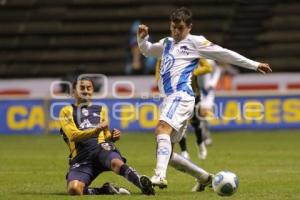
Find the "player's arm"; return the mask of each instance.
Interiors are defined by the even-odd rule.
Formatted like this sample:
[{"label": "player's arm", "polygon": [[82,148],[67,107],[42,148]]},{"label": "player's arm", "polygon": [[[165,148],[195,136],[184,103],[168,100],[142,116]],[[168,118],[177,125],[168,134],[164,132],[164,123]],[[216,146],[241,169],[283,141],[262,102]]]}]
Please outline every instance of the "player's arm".
[{"label": "player's arm", "polygon": [[139,48],[142,54],[147,57],[152,56],[152,57],[161,58],[163,51],[163,44],[161,41],[156,43],[152,43],[148,41],[149,37],[148,31],[149,29],[147,26],[142,24],[143,25],[139,25],[139,28],[137,34],[137,39]]},{"label": "player's arm", "polygon": [[193,74],[193,75],[197,76],[206,74],[212,72],[212,65],[209,63],[208,63],[206,59],[200,59],[200,61],[197,67],[197,68],[194,69]]},{"label": "player's arm", "polygon": [[[114,129],[111,131],[109,131],[109,126],[108,126],[99,134],[98,141],[99,143],[107,141],[111,141],[114,142],[120,139],[121,135],[121,131],[117,130],[119,129]],[[104,122],[107,122],[105,123],[109,124],[108,113],[106,108],[104,107],[102,107],[100,114],[100,120],[101,118],[100,124]]]},{"label": "player's arm", "polygon": [[268,63],[260,63],[247,58],[233,51],[214,44],[204,38],[199,41],[195,41],[200,57],[203,57],[221,62],[227,63],[254,70],[264,74],[271,72],[273,71],[271,69]]},{"label": "player's arm", "polygon": [[95,128],[84,130],[79,130],[76,125],[73,118],[73,109],[70,107],[65,107],[60,111],[60,115],[59,119],[61,127],[64,132],[69,139],[71,141],[76,142],[80,141],[93,137],[97,135],[102,131],[106,129],[108,125],[108,123],[106,122],[101,123]]}]

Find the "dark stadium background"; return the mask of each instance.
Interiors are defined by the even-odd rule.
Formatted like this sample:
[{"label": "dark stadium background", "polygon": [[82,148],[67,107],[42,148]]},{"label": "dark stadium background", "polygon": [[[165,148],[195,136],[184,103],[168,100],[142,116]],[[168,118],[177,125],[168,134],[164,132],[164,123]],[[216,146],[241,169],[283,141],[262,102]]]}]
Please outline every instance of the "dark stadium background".
[{"label": "dark stadium background", "polygon": [[[203,35],[212,42],[236,51],[254,60],[270,63],[273,70],[272,74],[264,76],[239,68],[240,73],[229,83],[224,79],[220,82],[217,93],[217,102],[224,103],[229,115],[238,111],[236,106],[248,101],[258,101],[265,107],[265,118],[261,121],[234,120],[230,121],[222,120],[216,121],[212,125],[213,146],[209,147],[207,160],[201,162],[197,157],[194,134],[188,133],[188,147],[193,161],[213,173],[223,170],[233,171],[239,176],[240,188],[231,199],[300,199],[299,181],[300,161],[299,149],[300,105],[300,0],[111,0],[0,0],[0,196],[0,200],[14,199],[69,199],[65,190],[66,185],[64,177],[68,166],[67,161],[68,149],[56,131],[60,128],[51,116],[52,103],[65,101],[64,97],[50,89],[57,80],[71,80],[76,73],[107,74],[109,87],[118,80],[124,83],[115,91],[121,95],[116,99],[110,88],[108,97],[102,100],[110,106],[115,103],[127,101],[135,106],[133,110],[134,117],[126,121],[121,118],[129,115],[123,110],[120,114],[120,120],[112,120],[112,124],[123,130],[124,134],[122,140],[117,144],[132,165],[145,174],[152,175],[155,162],[154,115],[147,107],[140,106],[143,102],[160,103],[153,73],[140,76],[125,75],[125,66],[129,51],[128,40],[132,23],[137,19],[150,26],[151,41],[156,41],[169,34],[169,14],[174,8],[185,6],[192,10],[194,17],[192,34]],[[157,190],[157,199],[222,199],[209,190],[200,194],[190,192],[195,180],[169,169],[168,174],[169,186],[167,190]],[[109,180],[132,190],[133,195],[129,197],[119,197],[125,199],[145,199],[138,190],[118,176],[107,172],[93,183],[95,187]],[[129,99],[122,97],[132,92],[128,86],[128,81],[132,81],[136,90]],[[102,199],[114,199],[118,197],[106,197]],[[82,197],[89,200],[94,197]],[[59,108],[52,108],[57,113]],[[99,83],[100,90],[103,82]]]}]

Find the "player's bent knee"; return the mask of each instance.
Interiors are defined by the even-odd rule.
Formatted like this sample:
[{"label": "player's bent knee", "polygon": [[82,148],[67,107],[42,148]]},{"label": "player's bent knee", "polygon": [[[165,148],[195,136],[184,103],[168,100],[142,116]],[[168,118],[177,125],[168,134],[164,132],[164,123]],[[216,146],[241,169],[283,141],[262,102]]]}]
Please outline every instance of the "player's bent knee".
[{"label": "player's bent knee", "polygon": [[116,173],[119,174],[121,166],[125,163],[121,160],[116,158],[112,160],[111,163],[111,170]]},{"label": "player's bent knee", "polygon": [[83,191],[85,184],[83,182],[76,180],[69,182],[68,187],[68,194],[71,195],[83,195]]},{"label": "player's bent knee", "polygon": [[155,130],[155,134],[158,135],[163,133],[164,134],[171,134],[173,129],[170,125],[163,121],[160,121]]}]

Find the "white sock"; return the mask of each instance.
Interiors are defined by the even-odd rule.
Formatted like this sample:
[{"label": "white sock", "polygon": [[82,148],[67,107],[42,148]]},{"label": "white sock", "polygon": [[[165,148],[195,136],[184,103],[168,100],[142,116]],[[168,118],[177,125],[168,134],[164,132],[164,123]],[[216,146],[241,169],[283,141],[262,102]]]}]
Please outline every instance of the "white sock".
[{"label": "white sock", "polygon": [[157,137],[157,161],[156,166],[155,173],[161,177],[164,178],[166,177],[166,173],[172,150],[172,147],[170,137],[168,134],[159,134]]},{"label": "white sock", "polygon": [[209,174],[208,172],[203,169],[199,167],[195,164],[176,153],[173,152],[172,156],[169,163],[171,166],[178,170],[189,174],[196,178],[201,182],[205,182],[208,180]]}]

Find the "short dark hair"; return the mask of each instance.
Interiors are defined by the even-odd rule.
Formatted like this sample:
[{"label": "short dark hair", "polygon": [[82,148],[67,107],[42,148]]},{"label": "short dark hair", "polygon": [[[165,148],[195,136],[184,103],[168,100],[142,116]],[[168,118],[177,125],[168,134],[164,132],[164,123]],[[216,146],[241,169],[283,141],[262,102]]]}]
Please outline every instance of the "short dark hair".
[{"label": "short dark hair", "polygon": [[181,21],[185,22],[187,26],[191,25],[192,21],[192,12],[188,9],[184,7],[182,7],[177,9],[176,9],[172,11],[170,17],[170,21],[176,23],[180,23]]},{"label": "short dark hair", "polygon": [[72,84],[72,89],[76,89],[76,87],[78,83],[78,82],[83,81],[90,81],[94,87],[94,85],[93,80],[89,77],[81,77],[79,76],[75,78]]}]

